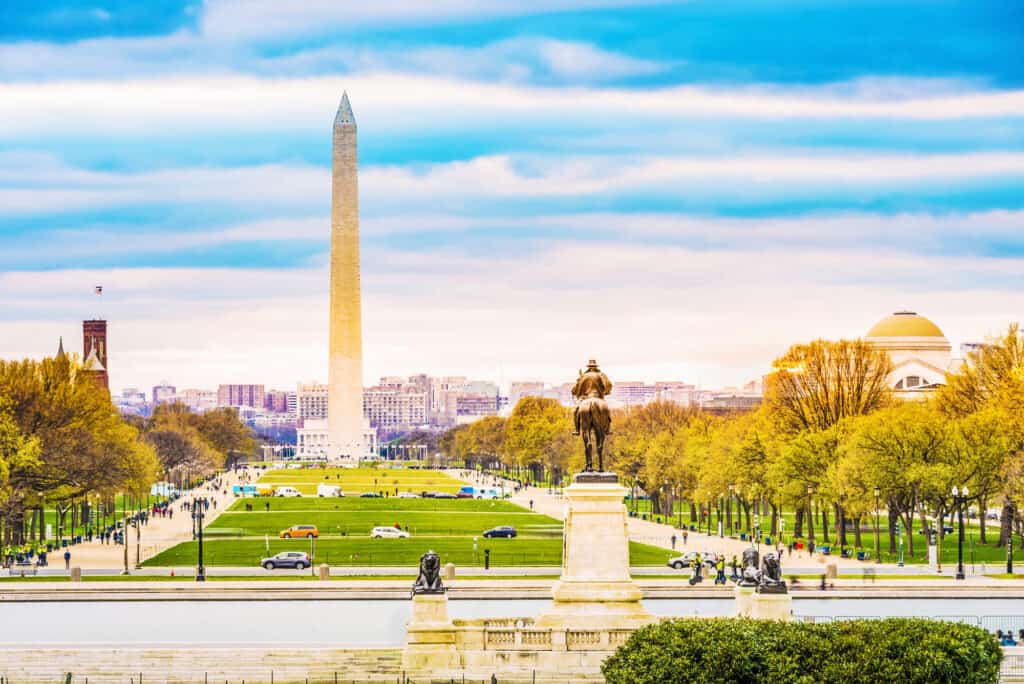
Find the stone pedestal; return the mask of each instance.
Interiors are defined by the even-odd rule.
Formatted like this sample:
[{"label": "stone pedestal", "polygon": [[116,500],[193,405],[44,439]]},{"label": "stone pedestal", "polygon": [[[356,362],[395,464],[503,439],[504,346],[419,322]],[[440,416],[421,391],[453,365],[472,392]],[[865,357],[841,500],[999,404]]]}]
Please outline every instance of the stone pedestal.
[{"label": "stone pedestal", "polygon": [[737,585],[735,589],[736,611],[736,616],[757,619],[788,621],[793,620],[792,601],[792,596],[788,594],[777,594],[757,593],[754,587],[745,587]]},{"label": "stone pedestal", "polygon": [[755,595],[755,587],[748,587],[737,584],[734,589],[735,601],[735,617],[753,617],[753,607],[752,603]]},{"label": "stone pedestal", "polygon": [[457,669],[460,665],[460,658],[456,648],[456,630],[447,613],[447,594],[415,594],[412,601],[412,614],[407,626],[407,643],[402,655],[402,667],[406,670],[438,670]]},{"label": "stone pedestal", "polygon": [[564,521],[563,559],[561,578],[553,587],[553,606],[536,618],[536,626],[544,628],[605,628],[636,628],[656,620],[641,604],[641,592],[630,577],[629,552],[626,509],[622,501],[627,492],[610,473],[582,474],[565,490],[566,502]]}]

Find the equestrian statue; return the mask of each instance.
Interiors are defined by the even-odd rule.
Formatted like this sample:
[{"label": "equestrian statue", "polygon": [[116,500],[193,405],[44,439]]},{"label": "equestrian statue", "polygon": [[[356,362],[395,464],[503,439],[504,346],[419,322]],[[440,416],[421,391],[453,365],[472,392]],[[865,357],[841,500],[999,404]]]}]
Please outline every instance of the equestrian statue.
[{"label": "equestrian statue", "polygon": [[574,435],[582,435],[585,448],[585,466],[583,473],[594,473],[593,460],[596,451],[599,472],[604,472],[603,455],[605,438],[610,434],[611,416],[605,397],[612,391],[612,382],[598,367],[596,360],[588,360],[586,372],[580,371],[572,392],[573,397],[578,401],[574,413]]}]

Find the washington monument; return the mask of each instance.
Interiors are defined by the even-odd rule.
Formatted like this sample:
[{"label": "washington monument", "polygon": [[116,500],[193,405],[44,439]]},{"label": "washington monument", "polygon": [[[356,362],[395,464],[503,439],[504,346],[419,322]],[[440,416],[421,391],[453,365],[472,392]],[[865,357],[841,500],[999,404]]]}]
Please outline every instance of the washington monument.
[{"label": "washington monument", "polygon": [[347,94],[343,93],[333,125],[331,243],[329,364],[328,395],[328,461],[357,459],[368,454],[363,433],[363,397],[359,221],[358,196],[357,127]]}]

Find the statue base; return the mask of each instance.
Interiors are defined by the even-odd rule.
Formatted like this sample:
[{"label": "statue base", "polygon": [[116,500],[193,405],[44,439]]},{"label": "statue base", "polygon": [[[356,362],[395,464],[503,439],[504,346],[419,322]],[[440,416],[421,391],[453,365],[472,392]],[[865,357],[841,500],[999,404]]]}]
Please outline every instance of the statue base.
[{"label": "statue base", "polygon": [[438,670],[457,669],[460,665],[460,659],[456,647],[456,633],[455,628],[447,613],[447,595],[443,593],[419,594],[413,595],[411,616],[407,626],[407,637],[406,646],[402,654],[402,668],[408,670]]},{"label": "statue base", "polygon": [[637,628],[656,620],[641,604],[641,591],[632,580],[630,574],[626,508],[622,502],[627,490],[619,485],[615,473],[579,473],[565,491],[566,505],[564,520],[563,563],[561,578],[553,587],[553,605],[536,618],[536,626],[543,628]]},{"label": "statue base", "polygon": [[757,619],[763,619],[781,621],[793,621],[792,597],[788,594],[758,592],[755,587],[737,586],[735,590],[736,604],[736,616]]},{"label": "statue base", "polygon": [[589,472],[582,472],[573,476],[573,483],[591,483],[618,484],[618,477],[616,473],[604,471],[591,471]]}]

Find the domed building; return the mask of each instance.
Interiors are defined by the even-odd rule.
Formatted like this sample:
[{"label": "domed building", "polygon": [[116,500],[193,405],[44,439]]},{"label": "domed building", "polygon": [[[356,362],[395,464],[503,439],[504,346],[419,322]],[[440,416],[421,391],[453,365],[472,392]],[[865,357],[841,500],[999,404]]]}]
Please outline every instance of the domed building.
[{"label": "domed building", "polygon": [[888,352],[894,367],[889,377],[889,383],[899,397],[906,398],[921,398],[945,384],[945,374],[958,368],[960,360],[952,357],[950,343],[938,326],[926,317],[910,311],[898,311],[876,323],[867,333],[866,341]]}]

